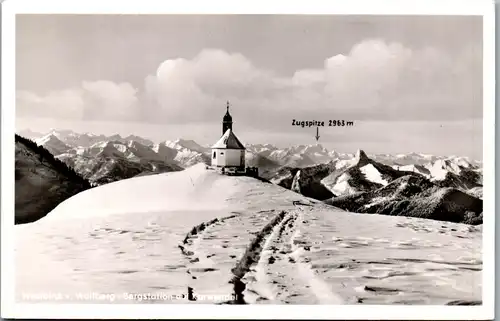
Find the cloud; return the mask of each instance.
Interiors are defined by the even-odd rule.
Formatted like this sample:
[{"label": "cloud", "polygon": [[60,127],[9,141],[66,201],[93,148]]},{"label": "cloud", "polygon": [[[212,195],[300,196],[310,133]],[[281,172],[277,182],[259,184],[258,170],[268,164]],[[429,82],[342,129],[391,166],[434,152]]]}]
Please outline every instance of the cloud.
[{"label": "cloud", "polygon": [[70,89],[57,91],[50,92],[44,96],[40,96],[34,93],[26,91],[18,91],[16,95],[16,112],[18,116],[27,117],[36,117],[51,116],[55,118],[72,118],[81,119],[83,116],[84,102],[80,90]]},{"label": "cloud", "polygon": [[93,82],[83,82],[81,86],[82,88],[81,92],[84,102],[84,119],[103,119],[130,120],[137,119],[139,112],[139,107],[137,94],[137,90],[130,83],[123,83],[117,84],[110,81],[97,81]]},{"label": "cloud", "polygon": [[100,120],[139,120],[144,122],[172,124],[219,121],[227,99],[232,103],[237,122],[251,128],[279,127],[288,131],[292,118],[314,119],[379,120],[449,120],[482,117],[482,54],[480,48],[466,47],[460,52],[446,53],[432,48],[410,49],[399,43],[390,43],[377,39],[368,39],[357,44],[347,53],[333,55],[325,59],[322,68],[297,70],[292,76],[276,75],[273,71],[261,69],[240,53],[231,53],[216,49],[205,49],[192,59],[177,58],[165,60],[156,71],[145,77],[143,89],[140,93],[129,83],[116,84],[110,81],[83,82],[80,88],[60,91],[41,96],[26,92],[17,92],[17,110],[20,115],[45,116]]},{"label": "cloud", "polygon": [[325,104],[325,109],[347,117],[366,120],[446,120],[482,116],[482,101],[481,54],[471,55],[469,50],[459,53],[454,57],[430,48],[412,50],[396,43],[388,44],[380,40],[368,40],[354,46],[348,55],[336,55],[325,60],[324,68],[319,70],[298,71],[294,76],[295,84],[304,91],[304,87],[318,95],[320,102]]},{"label": "cloud", "polygon": [[131,84],[127,83],[122,83],[118,84],[110,81],[96,81],[92,82],[84,81],[79,88],[68,89],[59,91],[52,91],[45,95],[38,95],[34,93],[26,91],[18,91],[16,97],[16,111],[18,116],[27,117],[49,117],[58,119],[99,120],[131,120],[137,117],[138,113],[138,106],[137,90],[133,88]]}]

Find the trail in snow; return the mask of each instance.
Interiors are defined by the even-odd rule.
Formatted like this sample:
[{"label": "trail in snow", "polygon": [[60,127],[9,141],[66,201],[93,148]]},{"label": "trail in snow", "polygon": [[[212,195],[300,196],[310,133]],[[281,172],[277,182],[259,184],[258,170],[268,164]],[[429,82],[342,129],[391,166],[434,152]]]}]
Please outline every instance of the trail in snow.
[{"label": "trail in snow", "polygon": [[310,246],[299,238],[301,227],[303,223],[303,210],[299,205],[296,210],[289,212],[285,217],[274,229],[266,240],[257,266],[243,278],[247,284],[246,300],[252,303],[264,303],[277,304],[281,303],[310,304],[340,304],[344,301],[336,294],[332,292],[328,285],[315,275],[307,261],[302,257],[302,253],[309,250]]},{"label": "trail in snow", "polygon": [[[204,297],[203,303],[224,303],[228,301],[228,296],[234,295],[234,269],[241,265],[242,260],[255,239],[278,214],[273,210],[267,211],[249,212],[235,212],[231,215],[195,226],[179,246],[181,251],[188,261],[189,267],[186,271],[190,279],[188,283],[197,297]],[[206,226],[195,234],[191,232],[198,230],[202,226]]]},{"label": "trail in snow", "polygon": [[[214,219],[210,221],[202,223],[196,226],[187,234],[179,248],[189,262],[189,268],[185,271],[188,275],[188,286],[193,292],[193,300],[199,296],[199,303],[218,303],[227,301],[232,292],[232,286],[228,283],[229,278],[228,269],[233,266],[236,256],[232,255],[225,256],[222,252],[230,246],[227,244],[222,244],[219,249],[223,251],[217,251],[217,247],[206,247],[203,240],[210,240],[214,229],[227,223],[231,220],[237,220],[238,213],[233,213],[232,215]],[[213,280],[214,278],[222,281],[217,287],[213,287]]]},{"label": "trail in snow", "polygon": [[[387,222],[396,226],[384,230],[369,221],[377,222],[378,217],[369,215],[362,221],[358,220],[359,215],[350,213],[321,211],[309,206],[296,205],[282,215],[273,211],[247,214],[212,224],[200,234],[193,244],[202,259],[194,263],[192,271],[205,272],[203,267],[212,266],[220,273],[215,276],[221,281],[214,287],[225,293],[235,292],[229,285],[232,274],[236,276],[242,290],[244,303],[276,304],[452,304],[478,304],[480,299],[482,262],[468,239],[480,237],[480,229],[470,226],[395,217]],[[196,281],[194,287],[205,292],[216,283],[212,280],[207,283]],[[443,241],[451,236],[457,237],[456,242],[444,245]],[[445,254],[438,254],[435,249],[447,247]],[[454,257],[452,253],[461,253],[460,257]]]}]

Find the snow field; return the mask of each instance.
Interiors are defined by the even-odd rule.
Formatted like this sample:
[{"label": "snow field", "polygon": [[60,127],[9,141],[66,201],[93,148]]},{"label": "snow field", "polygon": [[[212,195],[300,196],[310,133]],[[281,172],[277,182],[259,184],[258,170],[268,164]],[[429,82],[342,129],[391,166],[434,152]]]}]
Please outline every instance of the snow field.
[{"label": "snow field", "polygon": [[[187,287],[192,288],[195,295],[208,296],[208,301],[164,300],[133,301],[139,303],[232,303],[220,298],[234,294],[234,273],[245,272],[240,276],[245,288],[243,293],[246,303],[335,304],[446,304],[457,300],[473,302],[481,301],[482,268],[481,253],[482,227],[403,217],[347,213],[277,186],[246,177],[221,176],[198,165],[184,171],[130,179],[109,184],[83,192],[63,202],[45,218],[33,224],[16,226],[16,294],[18,300],[23,300],[23,294],[48,291],[68,294],[64,300],[75,303],[75,293],[115,294],[115,302],[132,303],[129,294],[187,294]],[[242,262],[252,249],[255,262]],[[88,303],[100,300],[93,298]]]},{"label": "snow field", "polygon": [[378,183],[383,185],[384,186],[388,185],[388,180],[383,179],[381,174],[371,163],[360,168],[360,171],[365,175],[366,179],[372,182]]},{"label": "snow field", "polygon": [[347,299],[348,303],[385,304],[445,304],[454,300],[481,301],[482,266],[481,255],[481,231],[467,225],[401,217],[391,217],[383,222],[378,215],[343,213],[331,213],[323,211],[311,211],[308,228],[304,230],[303,236],[311,246],[311,251],[305,254],[313,270],[324,280],[329,283],[333,291]]}]

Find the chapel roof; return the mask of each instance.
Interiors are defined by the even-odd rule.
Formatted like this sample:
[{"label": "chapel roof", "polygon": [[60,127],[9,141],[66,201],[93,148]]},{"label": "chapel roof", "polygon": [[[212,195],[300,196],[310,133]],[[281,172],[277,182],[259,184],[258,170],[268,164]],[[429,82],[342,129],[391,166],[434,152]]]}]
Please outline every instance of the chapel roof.
[{"label": "chapel roof", "polygon": [[228,129],[222,136],[212,147],[214,149],[245,149],[244,145],[241,143],[231,129]]}]

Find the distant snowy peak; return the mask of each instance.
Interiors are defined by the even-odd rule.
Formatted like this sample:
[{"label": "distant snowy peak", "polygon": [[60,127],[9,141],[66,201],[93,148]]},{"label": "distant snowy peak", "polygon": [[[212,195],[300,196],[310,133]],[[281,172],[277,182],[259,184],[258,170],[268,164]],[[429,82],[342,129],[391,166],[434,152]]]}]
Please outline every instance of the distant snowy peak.
[{"label": "distant snowy peak", "polygon": [[209,153],[211,149],[203,147],[192,140],[178,139],[174,141],[167,141],[153,146],[153,150],[159,154],[162,158],[166,159],[171,160],[179,164],[184,168],[189,167],[195,164],[202,163],[208,164],[210,160]]},{"label": "distant snowy peak", "polygon": [[315,144],[313,145],[300,145],[292,147],[290,149],[295,152],[300,153],[317,153],[327,155],[329,151],[320,144]]},{"label": "distant snowy peak", "polygon": [[201,153],[208,153],[210,149],[206,147],[204,147],[200,145],[193,140],[188,140],[178,138],[180,139],[178,139],[174,141],[168,141],[164,142],[164,145],[173,149],[180,150],[185,150],[185,149]]},{"label": "distant snowy peak", "polygon": [[42,146],[48,150],[54,155],[57,155],[66,152],[71,148],[63,142],[57,137],[51,133],[49,134],[44,136],[40,138],[35,141],[37,145]]},{"label": "distant snowy peak", "polygon": [[78,135],[78,134],[71,130],[62,130],[50,129],[48,133],[45,135],[53,135],[60,139],[63,139],[70,136],[74,136]]},{"label": "distant snowy peak", "polygon": [[154,142],[148,139],[133,135],[130,135],[124,138],[125,141],[134,141],[146,146],[153,146],[154,144]]},{"label": "distant snowy peak", "polygon": [[246,150],[248,150],[252,152],[259,153],[266,151],[272,151],[278,149],[278,148],[270,144],[248,144],[244,146],[248,149]]},{"label": "distant snowy peak", "polygon": [[42,145],[50,142],[57,141],[61,142],[60,141],[56,136],[50,133],[37,139],[34,141],[38,144],[36,145]]},{"label": "distant snowy peak", "polygon": [[300,167],[304,167],[331,162],[339,154],[330,152],[320,144],[308,145],[301,145],[293,146],[281,149],[269,144],[257,144],[255,145],[247,145],[247,151],[269,159],[271,161],[281,165],[281,166]]},{"label": "distant snowy peak", "polygon": [[455,158],[451,159],[441,159],[427,165],[428,170],[429,169],[432,180],[444,180],[449,172],[456,175],[460,175],[463,169],[467,169],[471,167],[471,164],[467,162],[462,159],[458,159]]},{"label": "distant snowy peak", "polygon": [[121,141],[123,138],[122,139],[121,135],[117,134],[115,134],[108,137],[109,140]]}]

